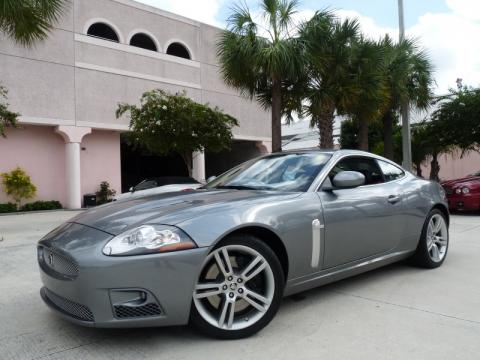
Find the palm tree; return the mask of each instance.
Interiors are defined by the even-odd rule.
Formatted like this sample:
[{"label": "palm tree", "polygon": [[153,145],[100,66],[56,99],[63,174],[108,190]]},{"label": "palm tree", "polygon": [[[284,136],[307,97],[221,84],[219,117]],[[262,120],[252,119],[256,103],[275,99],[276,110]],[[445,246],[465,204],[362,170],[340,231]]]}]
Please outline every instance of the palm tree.
[{"label": "palm tree", "polygon": [[0,0],[0,31],[16,42],[24,46],[31,46],[37,41],[44,39],[51,30],[53,25],[63,13],[69,0]]},{"label": "palm tree", "polygon": [[358,145],[361,150],[369,151],[368,132],[369,123],[380,118],[386,105],[389,100],[389,95],[381,66],[384,55],[384,48],[380,43],[361,37],[352,47],[352,55],[350,63],[351,90],[349,91],[352,95],[349,105],[344,109],[344,113],[352,117],[357,123],[359,127],[358,138]]},{"label": "palm tree", "polygon": [[300,68],[301,59],[296,50],[296,41],[291,33],[293,26],[293,16],[296,12],[298,0],[261,0],[261,11],[265,26],[257,23],[246,6],[234,6],[232,15],[227,19],[228,26],[217,44],[217,52],[222,76],[227,84],[239,90],[243,94],[256,99],[266,108],[271,107],[272,151],[281,151],[281,118],[284,111],[284,107],[282,83],[287,79],[296,77]]},{"label": "palm tree", "polygon": [[389,102],[386,106],[382,118],[384,126],[384,156],[393,160],[393,121],[395,117],[400,111],[402,104],[407,103],[419,110],[424,110],[428,107],[432,98],[432,89],[433,79],[431,62],[427,54],[419,48],[414,40],[406,39],[395,44],[388,35],[380,42],[384,49],[384,61],[383,65],[384,73],[389,94]]},{"label": "palm tree", "polygon": [[303,24],[299,32],[300,37],[299,41],[303,48],[304,56],[307,62],[307,83],[303,92],[308,104],[305,108],[303,114],[311,117],[311,126],[319,128],[321,148],[333,148],[333,124],[335,111],[340,113],[345,109],[351,107],[352,93],[352,79],[349,72],[352,53],[352,47],[359,35],[359,24],[357,20],[349,20],[339,21],[330,11],[319,11],[307,22]]}]

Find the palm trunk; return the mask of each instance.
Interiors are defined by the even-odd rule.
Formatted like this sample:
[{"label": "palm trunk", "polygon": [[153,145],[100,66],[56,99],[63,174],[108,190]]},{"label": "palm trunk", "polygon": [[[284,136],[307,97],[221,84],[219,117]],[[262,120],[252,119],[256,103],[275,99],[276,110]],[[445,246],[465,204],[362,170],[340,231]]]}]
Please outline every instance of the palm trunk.
[{"label": "palm trunk", "polygon": [[272,152],[282,152],[281,141],[281,104],[282,100],[281,87],[281,81],[277,78],[273,78],[272,87],[272,112],[271,116],[272,138]]},{"label": "palm trunk", "polygon": [[423,178],[423,176],[421,167],[421,163],[415,163],[415,167],[416,173],[417,176]]},{"label": "palm trunk", "polygon": [[438,161],[438,155],[439,154],[435,153],[433,154],[432,155],[432,159],[430,165],[431,165],[430,174],[430,180],[439,181],[439,175],[440,167]]},{"label": "palm trunk", "polygon": [[394,159],[393,142],[393,114],[391,111],[387,111],[382,120],[383,120],[383,130],[384,152],[384,156],[389,159],[392,160]]},{"label": "palm trunk", "polygon": [[358,146],[360,150],[369,151],[368,130],[369,126],[368,121],[364,120],[359,120]]},{"label": "palm trunk", "polygon": [[334,145],[333,138],[333,127],[335,107],[332,102],[325,102],[320,109],[318,118],[316,122],[318,126],[319,130],[319,135],[320,137],[319,142],[320,148],[325,149],[333,149]]}]

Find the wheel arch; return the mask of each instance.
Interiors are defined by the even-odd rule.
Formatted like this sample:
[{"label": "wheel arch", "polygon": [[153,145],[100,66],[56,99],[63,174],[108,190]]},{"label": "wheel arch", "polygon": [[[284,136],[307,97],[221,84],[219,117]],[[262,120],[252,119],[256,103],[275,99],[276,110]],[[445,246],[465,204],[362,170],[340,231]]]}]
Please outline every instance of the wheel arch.
[{"label": "wheel arch", "polygon": [[275,232],[268,228],[256,225],[250,225],[238,228],[228,233],[223,235],[221,239],[214,245],[217,246],[225,240],[233,235],[249,235],[254,236],[266,244],[275,254],[279,260],[284,274],[284,278],[287,279],[289,268],[289,260],[287,251],[285,246],[282,240]]},{"label": "wheel arch", "polygon": [[444,204],[438,203],[434,205],[431,210],[437,209],[443,213],[445,217],[447,222],[447,226],[449,226],[450,221],[450,217],[448,209]]}]

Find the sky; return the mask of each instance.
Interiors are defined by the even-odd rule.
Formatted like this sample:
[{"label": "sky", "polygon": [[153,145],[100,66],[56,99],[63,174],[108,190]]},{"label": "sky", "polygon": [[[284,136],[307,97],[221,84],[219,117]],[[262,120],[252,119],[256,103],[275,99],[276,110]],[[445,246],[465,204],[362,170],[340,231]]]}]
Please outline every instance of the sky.
[{"label": "sky", "polygon": [[[449,88],[455,88],[457,78],[461,78],[464,85],[480,87],[480,0],[404,0],[405,23],[407,36],[416,38],[421,46],[425,49],[431,58],[434,65],[436,85],[435,94],[446,94]],[[387,33],[398,39],[398,4],[396,0],[300,0],[298,19],[308,19],[317,10],[329,9],[335,10],[340,18],[357,18],[361,24],[362,30],[366,35],[372,38],[377,38]],[[224,28],[231,9],[239,1],[223,0],[136,0],[150,5],[209,24]],[[258,9],[259,0],[241,0],[246,2],[253,13]]]}]

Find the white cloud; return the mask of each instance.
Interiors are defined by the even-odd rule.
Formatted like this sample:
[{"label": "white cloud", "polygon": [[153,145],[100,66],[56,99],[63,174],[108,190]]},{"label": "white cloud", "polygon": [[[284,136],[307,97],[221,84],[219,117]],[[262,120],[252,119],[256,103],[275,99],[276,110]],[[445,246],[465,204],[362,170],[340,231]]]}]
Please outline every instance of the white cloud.
[{"label": "white cloud", "polygon": [[222,24],[217,20],[217,16],[221,7],[225,2],[225,0],[137,0],[137,1],[177,14],[184,16],[188,18],[212,25],[222,27]]},{"label": "white cloud", "polygon": [[398,29],[394,28],[384,27],[377,25],[373,19],[369,17],[365,16],[358,12],[353,10],[337,10],[336,13],[342,21],[348,18],[352,19],[356,18],[359,22],[362,33],[368,37],[376,40],[388,34],[393,38],[396,39],[398,38]]},{"label": "white cloud", "polygon": [[455,14],[472,20],[480,20],[480,1],[476,0],[446,0],[447,6],[452,9]]},{"label": "white cloud", "polygon": [[[449,88],[456,87],[456,78],[462,78],[465,85],[480,86],[480,43],[478,39],[480,35],[480,0],[447,0],[447,4],[453,12],[445,13],[428,13],[420,17],[417,23],[406,30],[407,36],[416,38],[430,56],[434,65],[435,72],[434,76],[437,84],[436,93],[445,94]],[[337,12],[340,18],[357,18],[364,33],[371,38],[377,39],[387,33],[394,39],[398,39],[398,29],[378,26],[373,19],[352,10],[341,10]]]}]

